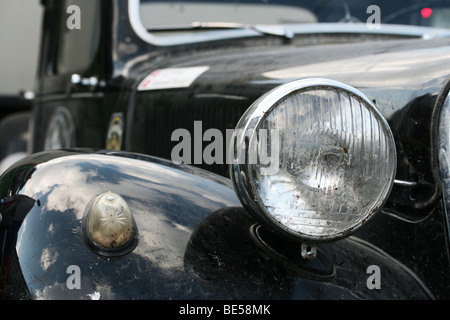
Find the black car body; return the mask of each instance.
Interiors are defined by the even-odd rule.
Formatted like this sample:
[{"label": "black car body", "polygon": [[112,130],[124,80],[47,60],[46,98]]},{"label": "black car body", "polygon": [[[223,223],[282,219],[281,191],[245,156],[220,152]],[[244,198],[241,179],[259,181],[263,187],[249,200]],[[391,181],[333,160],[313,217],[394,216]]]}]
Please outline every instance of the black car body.
[{"label": "black car body", "polygon": [[[200,23],[190,26],[156,27],[148,33],[140,22],[139,1],[46,1],[40,61],[31,128],[30,155],[12,166],[0,177],[1,219],[0,232],[1,255],[0,292],[3,298],[66,299],[449,299],[450,267],[447,203],[448,176],[447,159],[449,91],[450,31],[426,26],[410,26],[413,22],[427,24],[429,17],[419,16],[423,8],[445,13],[450,4],[445,1],[413,4],[357,1],[320,1],[306,6],[322,23],[271,25],[241,25],[234,23]],[[393,134],[395,162],[385,164],[396,174],[371,220],[332,239],[298,238],[254,212],[259,205],[242,193],[248,183],[238,164],[227,164],[228,144],[223,143],[212,153],[205,153],[215,140],[204,133],[217,128],[226,142],[235,140],[225,132],[233,130],[250,106],[267,98],[273,90],[303,79],[312,79],[323,88],[331,82],[359,97],[359,91],[365,95],[362,104],[373,106],[374,117],[388,124],[385,134]],[[89,213],[97,196],[109,192],[120,195],[128,204],[132,213],[132,238],[118,246],[98,245],[89,234]],[[370,6],[380,7],[387,24],[372,25]],[[191,149],[181,148],[183,132],[192,137]],[[341,146],[339,155],[345,156],[352,151],[350,145]],[[205,161],[205,155],[214,155],[215,161]],[[77,27],[77,13],[82,19]]]}]

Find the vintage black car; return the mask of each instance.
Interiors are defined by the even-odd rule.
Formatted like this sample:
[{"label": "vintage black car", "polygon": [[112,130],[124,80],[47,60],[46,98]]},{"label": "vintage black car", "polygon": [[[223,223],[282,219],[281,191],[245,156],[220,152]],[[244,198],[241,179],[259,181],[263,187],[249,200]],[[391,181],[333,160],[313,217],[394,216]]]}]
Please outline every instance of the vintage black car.
[{"label": "vintage black car", "polygon": [[[40,56],[33,107],[23,126],[4,126],[0,140],[13,146],[28,132],[28,144],[26,157],[11,165],[0,177],[0,296],[5,299],[156,299],[173,300],[254,299],[450,299],[449,205],[450,97],[450,1],[331,1],[253,0],[235,1],[43,0],[44,14]],[[235,309],[236,313],[264,312],[263,305],[250,309]],[[5,159],[14,153],[2,152]]]}]

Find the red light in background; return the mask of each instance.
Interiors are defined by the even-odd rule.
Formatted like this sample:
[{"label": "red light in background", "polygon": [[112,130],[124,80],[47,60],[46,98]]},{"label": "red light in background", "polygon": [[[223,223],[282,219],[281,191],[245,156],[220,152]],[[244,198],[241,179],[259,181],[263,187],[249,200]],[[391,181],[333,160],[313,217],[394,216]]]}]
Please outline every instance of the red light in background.
[{"label": "red light in background", "polygon": [[430,17],[432,14],[432,9],[430,8],[423,8],[421,11],[421,16],[426,19]]}]

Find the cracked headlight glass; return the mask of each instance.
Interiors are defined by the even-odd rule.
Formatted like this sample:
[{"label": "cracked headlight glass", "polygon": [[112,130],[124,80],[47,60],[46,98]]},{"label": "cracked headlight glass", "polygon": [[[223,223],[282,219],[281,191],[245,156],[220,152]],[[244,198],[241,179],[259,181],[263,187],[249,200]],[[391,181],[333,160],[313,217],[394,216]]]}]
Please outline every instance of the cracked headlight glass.
[{"label": "cracked headlight glass", "polygon": [[230,172],[236,190],[243,204],[261,223],[288,236],[311,241],[327,241],[347,236],[363,225],[384,203],[393,185],[396,168],[396,151],[393,137],[387,122],[370,100],[357,90],[342,83],[326,79],[307,79],[295,81],[279,86],[258,99],[243,115],[236,128],[231,145],[233,157]]}]

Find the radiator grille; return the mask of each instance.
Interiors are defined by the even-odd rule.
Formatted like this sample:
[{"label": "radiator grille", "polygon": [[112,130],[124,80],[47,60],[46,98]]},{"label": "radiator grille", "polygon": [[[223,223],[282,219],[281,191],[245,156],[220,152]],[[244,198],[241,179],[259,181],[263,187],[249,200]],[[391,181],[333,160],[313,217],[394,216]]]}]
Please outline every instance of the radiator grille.
[{"label": "radiator grille", "polygon": [[[229,98],[223,97],[198,98],[178,93],[170,95],[165,92],[155,96],[137,95],[131,142],[131,151],[143,153],[171,160],[171,153],[173,148],[181,142],[171,140],[172,133],[177,129],[185,129],[189,131],[191,139],[191,165],[228,177],[228,167],[226,159],[226,129],[234,129],[241,116],[250,104],[247,99]],[[218,129],[222,132],[223,142],[223,163],[207,165],[202,160],[202,164],[194,164],[194,143],[199,142],[194,140],[194,121],[201,121],[202,134],[210,128]],[[203,141],[201,150],[213,142]]]}]

